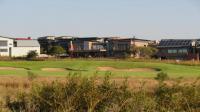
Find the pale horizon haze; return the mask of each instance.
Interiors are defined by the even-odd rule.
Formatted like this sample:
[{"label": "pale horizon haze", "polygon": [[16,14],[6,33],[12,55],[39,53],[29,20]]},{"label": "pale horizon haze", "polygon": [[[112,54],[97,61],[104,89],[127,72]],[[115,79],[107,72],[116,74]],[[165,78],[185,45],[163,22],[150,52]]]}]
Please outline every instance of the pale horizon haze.
[{"label": "pale horizon haze", "polygon": [[84,37],[95,36],[112,36],[131,37],[135,36],[138,38],[148,39],[177,38],[200,38],[200,0],[0,0],[0,36],[17,37],[29,37],[35,38],[48,35],[58,36],[62,36],[67,35]]}]

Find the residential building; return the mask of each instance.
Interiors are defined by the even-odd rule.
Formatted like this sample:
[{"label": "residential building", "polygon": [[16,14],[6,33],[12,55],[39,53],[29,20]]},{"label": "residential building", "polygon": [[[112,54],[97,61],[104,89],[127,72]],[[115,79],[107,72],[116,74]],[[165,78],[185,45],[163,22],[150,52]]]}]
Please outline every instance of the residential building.
[{"label": "residential building", "polygon": [[175,59],[186,60],[195,59],[199,60],[199,47],[198,49],[199,44],[198,43],[199,41],[195,39],[162,39],[157,47],[159,51],[157,54],[158,57],[162,59]]},{"label": "residential building", "polygon": [[97,57],[102,56],[106,56],[106,38],[94,37],[84,37],[80,38],[73,38],[70,42],[69,51],[71,56],[76,56],[74,57],[81,56],[87,57],[89,56],[93,56]]},{"label": "residential building", "polygon": [[40,53],[40,46],[37,40],[33,40],[29,38],[27,39],[18,38],[14,39],[16,38],[0,37],[0,56],[4,56],[17,57],[23,57],[27,55],[29,51],[36,51],[39,55]]},{"label": "residential building", "polygon": [[108,52],[110,56],[115,56],[119,57],[127,55],[129,55],[133,57],[134,55],[132,51],[131,50],[135,47],[147,47],[151,41],[149,40],[142,39],[132,38],[113,38],[115,39],[110,39],[108,43],[109,43]]},{"label": "residential building", "polygon": [[130,52],[133,47],[146,47],[149,45],[155,45],[155,42],[153,41],[143,39],[131,38],[110,37],[84,37],[64,36],[58,37],[52,36],[44,36],[46,37],[42,37],[38,38],[39,43],[40,41],[41,49],[43,49],[44,53],[48,53],[48,52],[52,46],[54,46],[58,45],[64,48],[69,56],[74,57],[103,57],[108,56],[112,57],[119,56],[123,56],[127,54],[128,53],[132,55],[133,56]]}]

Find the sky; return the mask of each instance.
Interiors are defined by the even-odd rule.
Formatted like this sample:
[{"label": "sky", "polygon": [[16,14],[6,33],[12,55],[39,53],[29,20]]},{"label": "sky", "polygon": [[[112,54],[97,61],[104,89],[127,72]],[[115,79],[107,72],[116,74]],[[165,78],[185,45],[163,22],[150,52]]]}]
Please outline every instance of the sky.
[{"label": "sky", "polygon": [[84,37],[91,36],[112,36],[131,37],[136,36],[137,38],[150,39],[175,38],[200,38],[200,0],[0,0],[0,36],[17,37],[30,37],[35,38],[48,35],[62,36],[67,35]]}]

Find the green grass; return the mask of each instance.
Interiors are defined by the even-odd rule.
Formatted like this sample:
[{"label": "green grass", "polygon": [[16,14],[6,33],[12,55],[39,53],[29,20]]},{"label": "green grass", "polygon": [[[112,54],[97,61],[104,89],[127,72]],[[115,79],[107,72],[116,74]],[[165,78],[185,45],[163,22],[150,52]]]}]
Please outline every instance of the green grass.
[{"label": "green grass", "polygon": [[[86,76],[90,76],[94,74],[100,75],[104,75],[108,72],[102,71],[97,71],[96,67],[101,67],[105,66],[108,67],[112,67],[120,69],[126,68],[150,68],[159,69],[164,72],[169,73],[167,74],[171,77],[196,77],[200,76],[200,66],[195,66],[179,65],[156,62],[138,62],[122,60],[94,60],[74,59],[66,59],[68,60],[48,61],[0,61],[0,66],[3,67],[12,67],[25,68],[39,75],[46,76],[65,76],[70,73],[74,73],[75,71],[54,72],[49,72],[40,70],[43,68],[67,68],[76,69],[87,70],[85,71],[79,71],[79,73]],[[113,76],[124,76],[145,77],[155,77],[156,75],[159,71],[145,72],[146,71],[140,72],[135,72],[109,71],[111,72]],[[27,74],[27,70],[0,70],[0,75],[11,75],[26,76]]]}]

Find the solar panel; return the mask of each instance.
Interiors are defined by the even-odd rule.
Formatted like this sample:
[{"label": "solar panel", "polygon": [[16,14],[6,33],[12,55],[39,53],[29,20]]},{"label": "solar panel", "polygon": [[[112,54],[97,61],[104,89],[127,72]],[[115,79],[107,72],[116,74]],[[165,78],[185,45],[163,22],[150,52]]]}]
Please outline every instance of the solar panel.
[{"label": "solar panel", "polygon": [[176,39],[178,40],[174,39],[164,39],[163,41],[162,39],[159,45],[159,46],[166,47],[177,47],[186,46],[190,46],[193,40],[188,40]]}]

